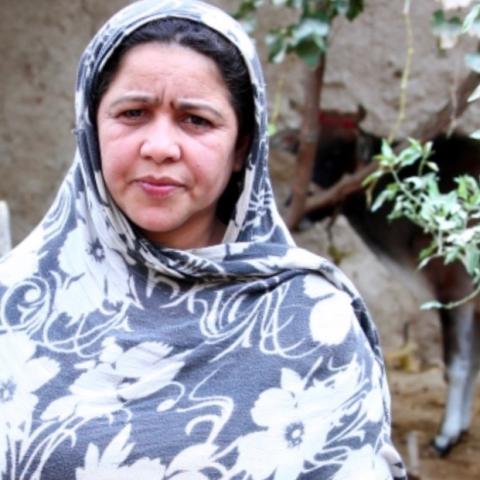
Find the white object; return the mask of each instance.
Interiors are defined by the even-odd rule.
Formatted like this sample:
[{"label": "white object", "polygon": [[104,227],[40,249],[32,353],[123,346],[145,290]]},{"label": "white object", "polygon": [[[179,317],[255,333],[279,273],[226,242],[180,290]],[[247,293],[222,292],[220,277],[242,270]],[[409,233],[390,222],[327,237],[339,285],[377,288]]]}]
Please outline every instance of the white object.
[{"label": "white object", "polygon": [[5,201],[0,201],[0,256],[2,256],[8,252],[11,248],[11,235],[9,213],[8,206]]}]

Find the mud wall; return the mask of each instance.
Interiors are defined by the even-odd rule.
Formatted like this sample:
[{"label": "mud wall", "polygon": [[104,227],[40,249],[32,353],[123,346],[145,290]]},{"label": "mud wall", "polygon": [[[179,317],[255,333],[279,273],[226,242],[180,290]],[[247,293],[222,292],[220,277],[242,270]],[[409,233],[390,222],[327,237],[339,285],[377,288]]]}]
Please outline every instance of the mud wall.
[{"label": "mud wall", "polygon": [[[31,0],[3,0],[0,18],[0,53],[2,60],[0,143],[0,199],[6,199],[10,204],[14,242],[20,241],[42,217],[70,163],[74,153],[73,128],[73,93],[77,60],[92,34],[115,11],[130,2],[123,0],[36,0],[33,9]],[[387,0],[367,0],[365,13],[353,23],[341,19],[335,23],[328,59],[323,104],[328,108],[355,110],[360,103],[369,114],[363,123],[364,128],[380,135],[387,134],[395,119],[398,104],[399,82],[405,57],[405,33],[401,10],[403,2]],[[439,57],[430,29],[431,13],[439,4],[433,0],[412,3],[412,18],[414,23],[415,53],[409,92],[408,119],[399,133],[410,133],[442,106],[451,93],[452,87],[464,73],[461,54]],[[283,67],[266,66],[266,77],[271,97],[278,96],[281,107],[280,125],[297,126],[303,97],[301,64],[290,58]],[[475,107],[470,110],[459,126],[472,131],[478,124]],[[237,1],[215,1],[229,11],[234,11]],[[262,15],[262,28],[266,29],[274,16]]]},{"label": "mud wall", "polygon": [[[0,47],[2,80],[0,84],[0,200],[6,199],[10,205],[14,244],[19,242],[42,218],[74,156],[73,120],[73,97],[77,60],[91,36],[111,14],[131,2],[123,0],[36,0],[33,8],[31,0],[3,0],[0,18]],[[388,135],[397,115],[400,80],[405,59],[405,27],[401,12],[404,2],[387,0],[366,0],[366,11],[352,23],[342,19],[335,22],[328,56],[322,105],[327,108],[353,112],[360,104],[369,112],[361,126],[373,134]],[[391,274],[386,268],[386,263],[368,251],[345,221],[336,226],[337,247],[348,254],[341,265],[363,294],[379,326],[383,345],[388,349],[397,348],[403,341],[403,325],[413,321],[416,329],[413,335],[422,346],[422,356],[430,362],[439,358],[438,324],[434,314],[418,313],[418,287],[413,294],[405,287],[415,282]],[[408,92],[407,119],[401,126],[398,135],[412,134],[444,105],[465,73],[462,50],[456,49],[453,54],[439,55],[431,31],[431,14],[438,5],[436,0],[411,2],[415,52]],[[304,97],[302,88],[303,66],[291,57],[281,66],[267,65],[261,40],[257,43],[264,62],[271,106],[277,102],[280,106],[279,126],[298,126]],[[320,224],[296,237],[300,244],[328,256],[328,241],[324,225]],[[468,133],[480,126],[478,107],[474,104],[456,125]],[[260,32],[279,21],[287,21],[287,17],[277,18],[267,10],[260,17]],[[215,4],[233,12],[238,1],[216,0]],[[285,165],[272,165],[278,173],[288,171]],[[463,51],[475,48],[473,40],[464,44]],[[282,162],[281,157],[275,157],[272,162]],[[427,291],[421,300],[430,299]]]}]

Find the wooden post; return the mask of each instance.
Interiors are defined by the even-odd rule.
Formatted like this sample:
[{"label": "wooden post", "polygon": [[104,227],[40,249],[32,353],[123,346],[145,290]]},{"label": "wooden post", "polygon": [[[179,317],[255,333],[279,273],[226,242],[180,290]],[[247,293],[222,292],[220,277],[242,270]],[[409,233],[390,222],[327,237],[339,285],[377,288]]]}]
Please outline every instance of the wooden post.
[{"label": "wooden post", "polygon": [[2,256],[8,252],[11,248],[11,235],[9,215],[8,204],[4,201],[0,201],[0,256]]}]

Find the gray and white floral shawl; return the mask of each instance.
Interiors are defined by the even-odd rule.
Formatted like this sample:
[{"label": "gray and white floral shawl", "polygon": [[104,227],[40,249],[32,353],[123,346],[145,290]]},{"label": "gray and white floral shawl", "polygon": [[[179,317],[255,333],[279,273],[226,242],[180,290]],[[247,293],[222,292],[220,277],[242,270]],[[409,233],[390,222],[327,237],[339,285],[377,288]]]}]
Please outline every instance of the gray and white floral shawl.
[{"label": "gray and white floral shawl", "polygon": [[[191,480],[220,479],[337,479],[404,479],[404,467],[390,440],[389,397],[376,332],[361,300],[348,280],[329,262],[295,246],[276,209],[267,172],[266,99],[261,69],[253,45],[234,20],[215,8],[193,1],[146,0],[134,3],[115,15],[92,40],[81,58],[76,94],[77,152],[73,164],[50,211],[32,234],[0,262],[0,479],[97,480],[146,479]],[[222,244],[186,252],[160,248],[139,237],[111,200],[102,178],[96,135],[89,116],[92,81],[124,37],[143,24],[168,15],[199,21],[220,32],[239,48],[248,66],[255,95],[256,132],[245,170],[244,187]]]}]

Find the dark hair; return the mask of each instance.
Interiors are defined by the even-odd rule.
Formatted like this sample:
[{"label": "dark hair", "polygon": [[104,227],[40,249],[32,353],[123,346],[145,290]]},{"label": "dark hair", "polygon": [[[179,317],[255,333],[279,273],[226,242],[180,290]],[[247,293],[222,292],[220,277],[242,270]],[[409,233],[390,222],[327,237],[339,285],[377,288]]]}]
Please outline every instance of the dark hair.
[{"label": "dark hair", "polygon": [[[95,79],[92,87],[91,120],[96,126],[96,116],[100,102],[118,70],[121,60],[127,51],[135,46],[150,42],[173,43],[190,48],[197,52],[206,56],[213,60],[217,66],[229,91],[231,104],[235,112],[238,124],[237,144],[244,142],[249,142],[253,139],[254,117],[254,94],[247,68],[239,51],[234,44],[212,29],[198,22],[180,18],[165,18],[148,23],[136,30],[126,37],[107,61],[104,67]],[[244,172],[234,172],[225,190],[218,201],[217,216],[224,224],[228,223],[241,190],[244,176]]]},{"label": "dark hair", "polygon": [[253,117],[254,108],[253,101],[253,92],[247,68],[237,48],[228,40],[219,33],[200,23],[182,18],[168,18],[157,20],[149,23],[132,32],[119,46],[107,61],[104,67],[94,82],[92,90],[92,121],[96,124],[95,119],[101,99],[108,88],[119,67],[121,60],[127,51],[137,45],[150,42],[175,43],[192,49],[212,59],[219,69],[230,95],[230,99],[236,115],[239,127],[238,138],[252,137]]}]

